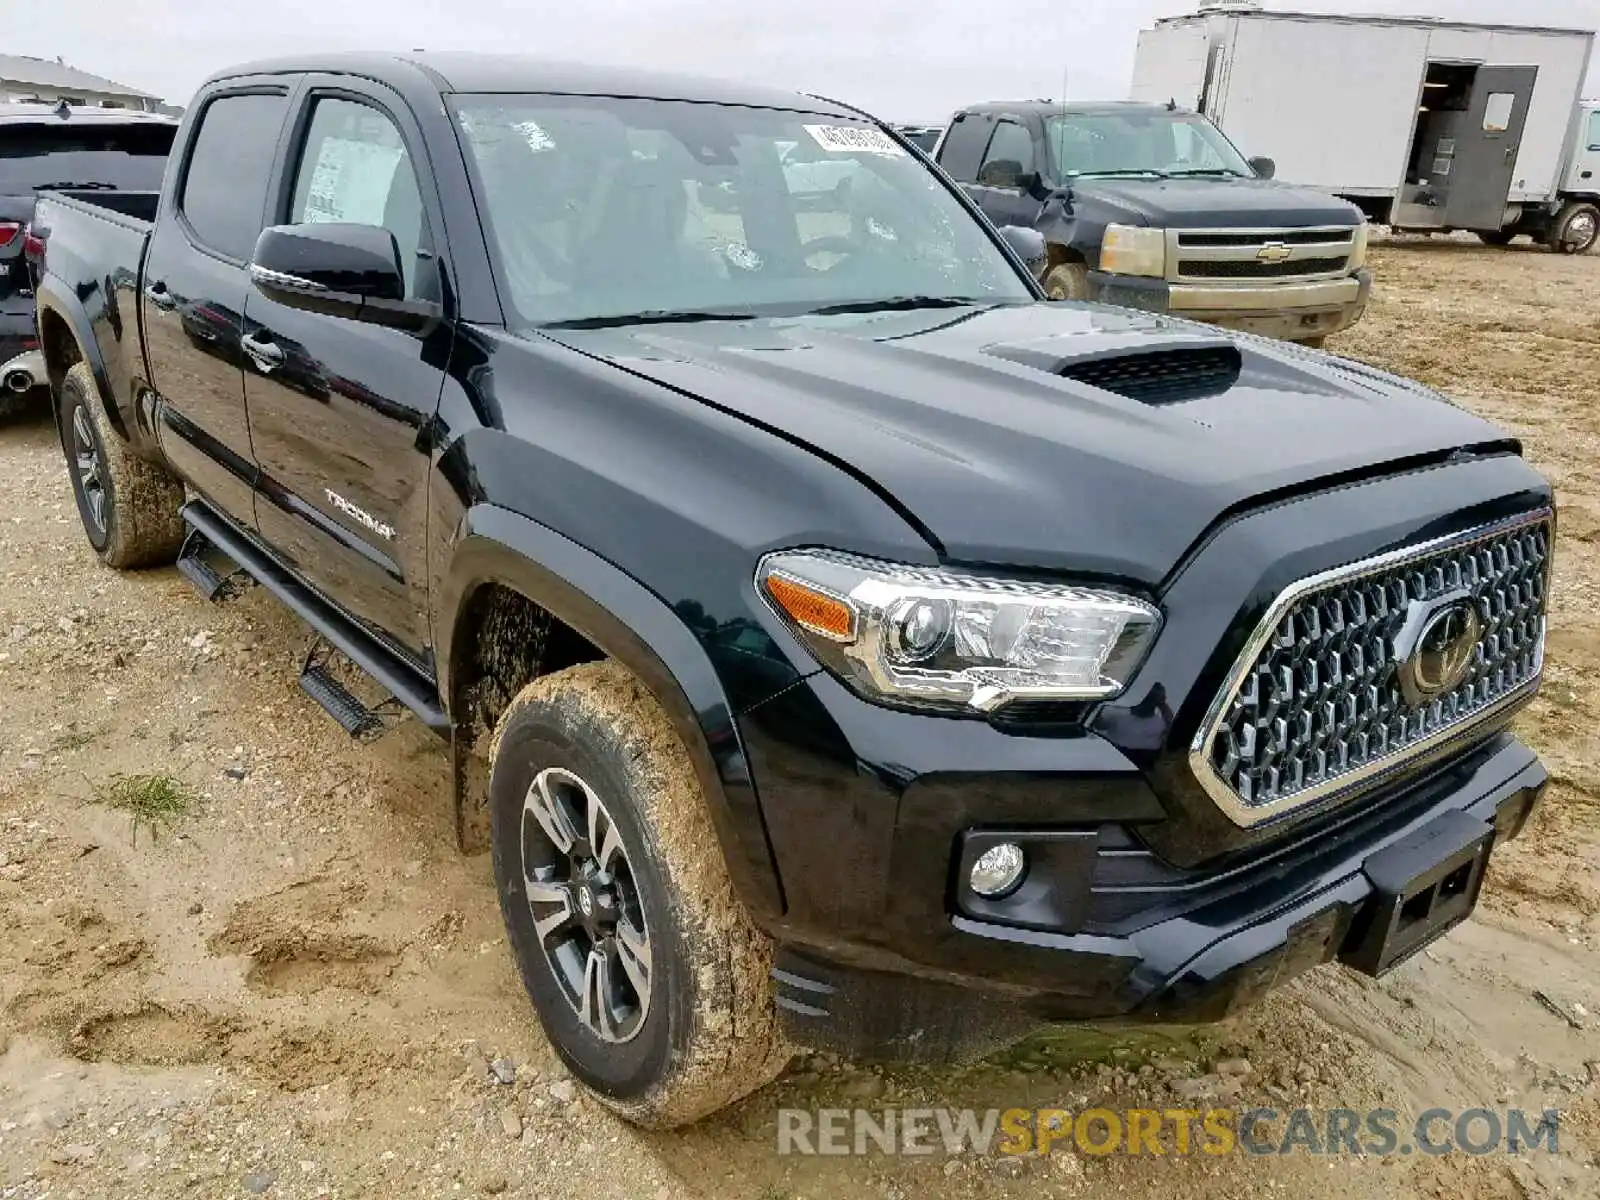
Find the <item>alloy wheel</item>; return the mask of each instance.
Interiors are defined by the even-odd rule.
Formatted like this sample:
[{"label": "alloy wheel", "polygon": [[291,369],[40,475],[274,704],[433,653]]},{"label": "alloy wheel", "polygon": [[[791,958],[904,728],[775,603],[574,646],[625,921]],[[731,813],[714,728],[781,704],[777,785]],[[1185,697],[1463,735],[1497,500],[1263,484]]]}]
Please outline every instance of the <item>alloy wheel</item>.
[{"label": "alloy wheel", "polygon": [[644,1026],[650,1007],[652,950],[639,889],[621,830],[595,790],[575,772],[552,766],[539,772],[525,794],[521,824],[522,862],[525,889],[538,941],[563,995],[589,1031],[607,1043],[631,1041]]},{"label": "alloy wheel", "polygon": [[107,528],[106,472],[99,444],[94,435],[86,407],[79,403],[74,409],[71,423],[73,442],[73,465],[82,490],[88,515],[97,533],[104,534]]}]

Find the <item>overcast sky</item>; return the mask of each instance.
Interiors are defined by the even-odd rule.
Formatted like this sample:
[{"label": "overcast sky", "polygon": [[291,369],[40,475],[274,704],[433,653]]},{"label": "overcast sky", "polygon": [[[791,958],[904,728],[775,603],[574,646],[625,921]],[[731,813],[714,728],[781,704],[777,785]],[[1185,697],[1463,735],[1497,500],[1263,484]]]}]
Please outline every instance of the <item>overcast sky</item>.
[{"label": "overcast sky", "polygon": [[[324,49],[471,49],[522,52],[549,58],[640,65],[777,84],[851,101],[888,120],[937,121],[965,102],[990,98],[1059,97],[1082,98],[1125,98],[1138,31],[1156,17],[1194,11],[1193,0],[1011,0],[1002,6],[977,0],[744,0],[280,0],[43,0],[23,5],[5,30],[4,51],[55,58],[184,104],[200,81],[217,68],[256,58]],[[1287,10],[1412,13],[1480,21],[1594,27],[1600,0],[1269,0],[1268,7]],[[1599,63],[1587,92],[1600,95]]]}]

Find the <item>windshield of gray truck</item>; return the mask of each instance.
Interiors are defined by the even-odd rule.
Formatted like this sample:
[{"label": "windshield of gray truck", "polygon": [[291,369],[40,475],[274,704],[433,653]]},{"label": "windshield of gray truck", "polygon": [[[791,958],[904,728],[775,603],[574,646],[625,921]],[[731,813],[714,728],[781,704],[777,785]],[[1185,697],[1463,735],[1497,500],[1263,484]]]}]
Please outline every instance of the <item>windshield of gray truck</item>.
[{"label": "windshield of gray truck", "polygon": [[1195,114],[1131,112],[1058,115],[1046,119],[1046,140],[1051,155],[1054,177],[1059,180],[1092,175],[1221,176],[1253,177],[1254,173],[1234,146],[1206,119]]},{"label": "windshield of gray truck", "polygon": [[84,187],[144,191],[158,191],[177,126],[166,122],[130,123],[95,122],[72,125],[51,114],[49,121],[0,123],[0,195],[24,195],[46,188]]},{"label": "windshield of gray truck", "polygon": [[919,159],[871,123],[807,113],[703,103],[589,97],[497,95],[453,98],[505,296],[529,324],[600,322],[625,317],[791,315],[833,308],[1031,300],[1029,288],[969,212]]}]

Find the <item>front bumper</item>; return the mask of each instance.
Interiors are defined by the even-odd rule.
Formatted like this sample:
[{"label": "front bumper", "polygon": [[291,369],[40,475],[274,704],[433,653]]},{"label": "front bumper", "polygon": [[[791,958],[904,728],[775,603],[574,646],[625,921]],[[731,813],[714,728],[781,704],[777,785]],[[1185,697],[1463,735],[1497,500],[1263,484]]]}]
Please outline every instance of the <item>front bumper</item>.
[{"label": "front bumper", "polygon": [[[910,974],[874,969],[816,947],[785,945],[774,970],[778,1005],[788,1032],[798,1043],[863,1058],[955,1062],[983,1055],[1048,1022],[1197,1023],[1225,1018],[1310,967],[1339,958],[1359,970],[1386,970],[1396,959],[1378,954],[1393,906],[1379,865],[1405,853],[1420,872],[1431,865],[1429,830],[1475,831],[1488,847],[1519,834],[1541,799],[1548,776],[1531,751],[1504,733],[1464,761],[1419,784],[1411,793],[1334,831],[1303,839],[1234,868],[1194,874],[1158,887],[1141,883],[1133,929],[1118,933],[1116,918],[1102,919],[1098,932],[1063,933],[1017,927],[963,912],[952,918],[952,928],[966,943],[958,969]],[[1089,869],[1105,899],[1115,896],[1118,862],[1134,852],[1116,843],[1108,847],[1089,845],[1065,869]],[[1470,911],[1484,864],[1479,861],[1463,911]],[[1448,925],[1403,948],[1413,954]],[[1442,866],[1452,845],[1436,852]]]},{"label": "front bumper", "polygon": [[1289,340],[1326,336],[1350,327],[1362,317],[1370,296],[1372,274],[1364,267],[1353,275],[1328,281],[1194,284],[1090,272],[1091,299],[1119,306],[1169,314],[1252,333]]}]

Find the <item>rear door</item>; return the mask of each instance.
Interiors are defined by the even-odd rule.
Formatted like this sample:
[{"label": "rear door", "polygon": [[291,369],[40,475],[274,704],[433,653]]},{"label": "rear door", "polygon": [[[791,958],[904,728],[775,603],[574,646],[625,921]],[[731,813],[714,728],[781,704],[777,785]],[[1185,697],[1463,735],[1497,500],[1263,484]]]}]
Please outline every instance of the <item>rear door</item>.
[{"label": "rear door", "polygon": [[33,334],[32,284],[23,254],[23,232],[32,219],[37,192],[49,188],[110,188],[139,191],[158,191],[177,124],[143,117],[120,120],[70,113],[64,118],[42,105],[37,119],[0,121],[0,362],[13,356]]},{"label": "rear door", "polygon": [[146,258],[142,312],[147,361],[159,401],[157,427],[162,449],[191,485],[236,522],[252,527],[256,468],[246,411],[240,343],[248,280],[247,265],[263,223],[268,187],[287,115],[292,79],[275,79],[269,83],[233,83],[203,97],[172,192],[176,202],[164,204]]},{"label": "rear door", "polygon": [[1447,185],[1445,224],[1466,229],[1499,229],[1502,225],[1538,67],[1482,67],[1477,70],[1468,118],[1459,125]]},{"label": "rear door", "polygon": [[[300,575],[420,659],[428,640],[426,581],[426,484],[429,468],[428,426],[439,404],[450,340],[447,324],[424,336],[284,306],[253,289],[245,303],[245,384],[254,450],[261,469],[256,511],[260,533]],[[420,132],[399,97],[380,86],[346,78],[312,76],[300,98],[271,221],[280,225],[336,220],[384,227],[396,238],[411,298],[442,299],[436,231],[443,227]]]}]

